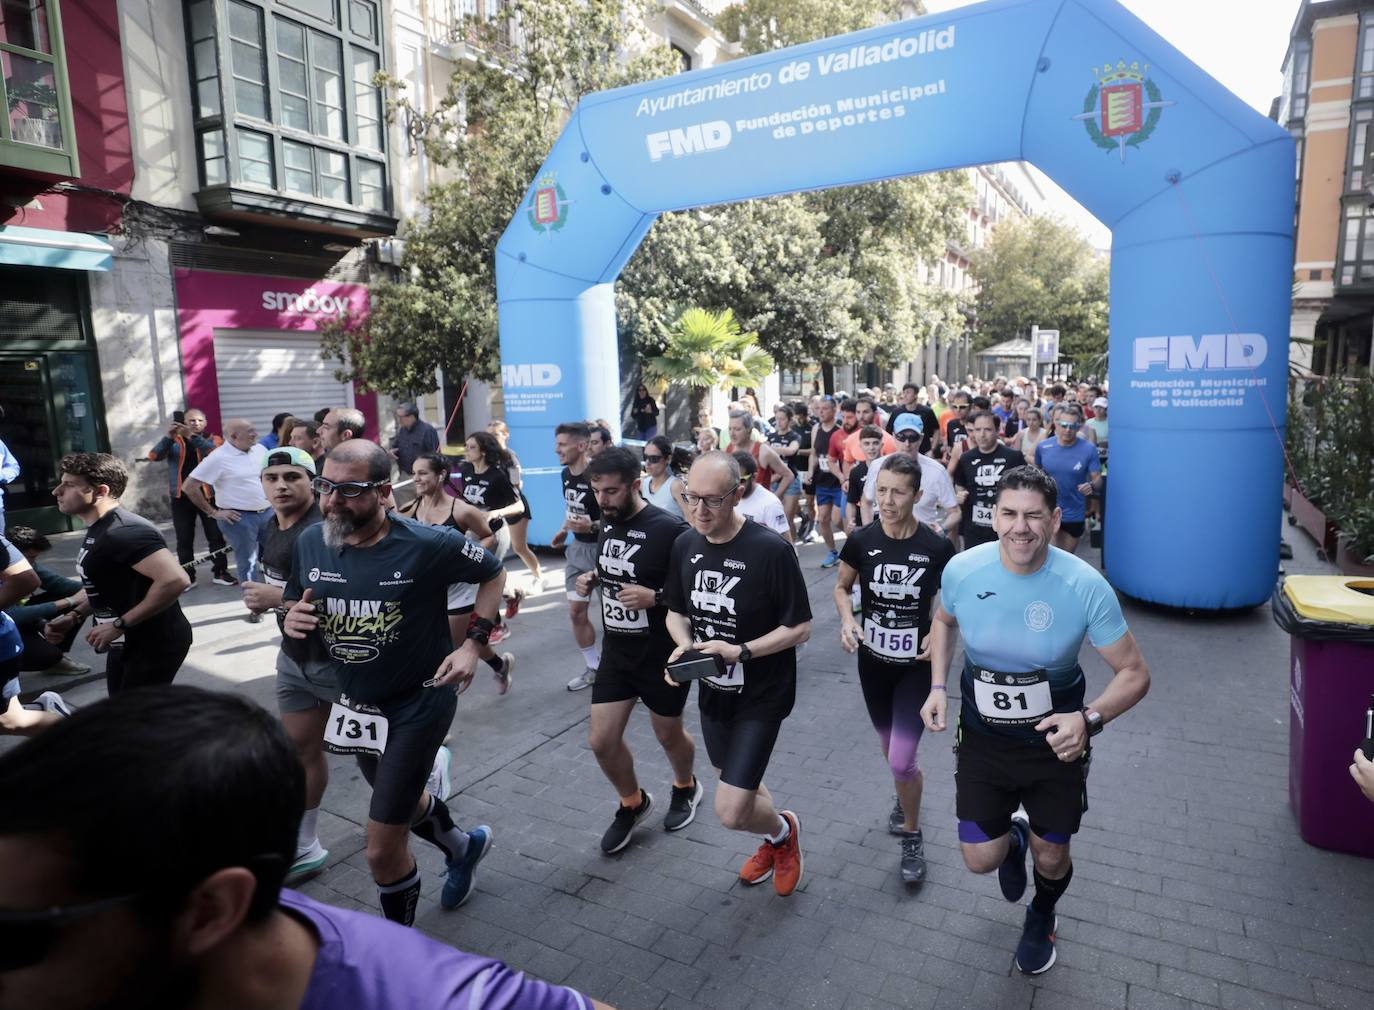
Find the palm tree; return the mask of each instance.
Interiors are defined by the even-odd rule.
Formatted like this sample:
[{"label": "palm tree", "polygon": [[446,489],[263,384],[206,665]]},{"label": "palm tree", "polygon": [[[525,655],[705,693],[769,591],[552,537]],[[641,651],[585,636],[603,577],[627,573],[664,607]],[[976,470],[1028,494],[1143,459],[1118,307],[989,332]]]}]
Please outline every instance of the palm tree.
[{"label": "palm tree", "polygon": [[696,424],[710,389],[736,386],[761,386],[774,369],[774,359],[757,345],[758,333],[742,332],[730,309],[714,312],[699,308],[692,308],[683,312],[674,325],[662,354],[645,361],[644,370],[653,380],[688,386],[692,425]]}]

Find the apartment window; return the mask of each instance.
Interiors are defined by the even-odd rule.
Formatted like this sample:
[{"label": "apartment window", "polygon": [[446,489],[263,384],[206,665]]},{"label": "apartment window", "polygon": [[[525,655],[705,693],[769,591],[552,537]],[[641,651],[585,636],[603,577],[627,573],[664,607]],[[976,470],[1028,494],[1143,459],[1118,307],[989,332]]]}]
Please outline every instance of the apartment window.
[{"label": "apartment window", "polygon": [[1357,59],[1357,72],[1356,99],[1374,98],[1374,16],[1365,13],[1361,20]]},{"label": "apartment window", "polygon": [[[192,63],[193,97],[204,187],[241,185],[386,212],[388,186],[385,156],[385,117],[381,91],[373,82],[383,67],[379,0],[186,0],[187,30]],[[0,0],[1,5],[28,0]]]},{"label": "apartment window", "polygon": [[691,53],[683,47],[673,43],[670,47],[676,56],[679,62],[681,71],[686,72],[691,71],[693,67],[693,58]]},{"label": "apartment window", "polygon": [[1295,44],[1292,84],[1291,119],[1304,119],[1307,109],[1311,55],[1311,42],[1306,40]]},{"label": "apartment window", "polygon": [[1356,107],[1353,118],[1353,127],[1350,132],[1350,139],[1346,178],[1346,189],[1353,192],[1363,191],[1366,181],[1365,175],[1371,120],[1374,120],[1374,107]]},{"label": "apartment window", "polygon": [[1345,206],[1343,211],[1339,266],[1339,284],[1365,286],[1374,284],[1374,237],[1373,218],[1362,200]]},{"label": "apartment window", "polygon": [[78,175],[74,129],[62,38],[59,0],[0,0],[0,107],[6,114],[0,117],[0,164],[67,176]]}]

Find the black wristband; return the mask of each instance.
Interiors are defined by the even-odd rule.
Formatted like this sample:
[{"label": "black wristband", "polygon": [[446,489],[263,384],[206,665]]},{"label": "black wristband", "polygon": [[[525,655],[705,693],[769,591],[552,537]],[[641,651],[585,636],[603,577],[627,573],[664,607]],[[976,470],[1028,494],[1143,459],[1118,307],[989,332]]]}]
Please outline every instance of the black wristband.
[{"label": "black wristband", "polygon": [[475,641],[480,645],[487,645],[491,634],[495,627],[495,623],[488,619],[480,617],[474,617],[470,622],[466,635],[467,639]]}]

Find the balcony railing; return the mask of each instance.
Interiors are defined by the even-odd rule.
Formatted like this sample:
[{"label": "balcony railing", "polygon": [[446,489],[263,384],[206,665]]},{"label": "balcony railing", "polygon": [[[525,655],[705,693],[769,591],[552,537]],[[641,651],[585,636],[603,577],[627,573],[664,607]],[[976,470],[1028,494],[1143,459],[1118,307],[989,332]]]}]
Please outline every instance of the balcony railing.
[{"label": "balcony railing", "polygon": [[488,51],[497,56],[513,55],[524,41],[518,24],[503,0],[438,0],[431,6],[429,32],[430,41],[444,44],[470,46],[477,50]]}]

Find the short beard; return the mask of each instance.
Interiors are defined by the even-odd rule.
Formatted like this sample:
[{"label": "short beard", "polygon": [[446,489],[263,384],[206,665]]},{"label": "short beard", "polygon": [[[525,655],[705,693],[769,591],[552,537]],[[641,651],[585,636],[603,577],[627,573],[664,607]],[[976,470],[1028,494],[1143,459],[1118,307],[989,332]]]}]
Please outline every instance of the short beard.
[{"label": "short beard", "polygon": [[332,549],[340,549],[346,545],[347,538],[353,535],[361,527],[351,515],[335,513],[325,518],[322,524],[322,533],[325,544]]}]

